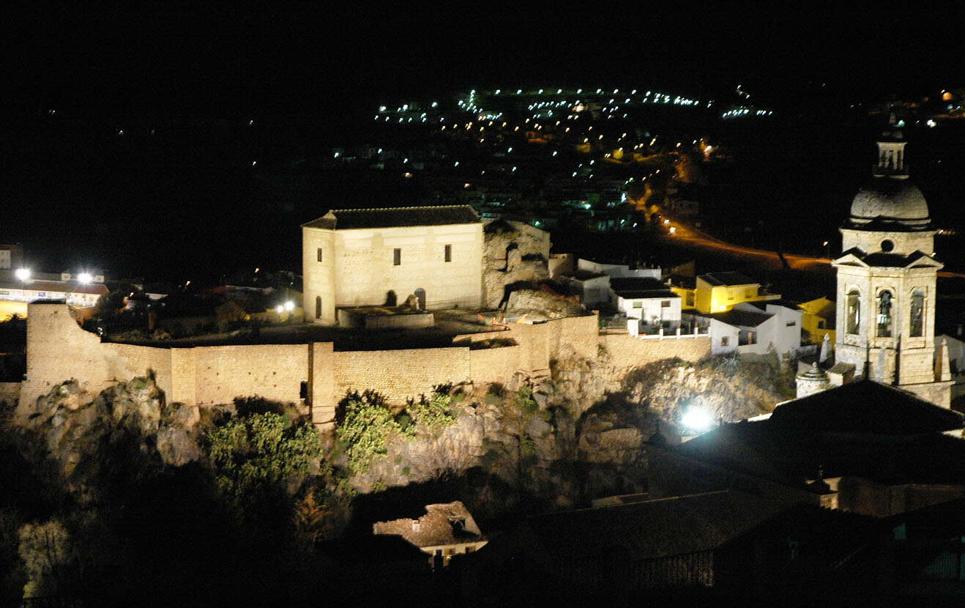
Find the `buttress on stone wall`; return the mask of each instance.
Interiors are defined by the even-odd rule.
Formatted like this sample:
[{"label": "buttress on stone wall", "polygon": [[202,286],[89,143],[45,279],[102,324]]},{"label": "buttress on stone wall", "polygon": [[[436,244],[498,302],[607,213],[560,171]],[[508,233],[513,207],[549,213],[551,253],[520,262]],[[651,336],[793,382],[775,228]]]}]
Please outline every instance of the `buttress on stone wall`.
[{"label": "buttress on stone wall", "polygon": [[39,303],[30,305],[27,336],[27,376],[21,387],[19,414],[29,416],[39,398],[67,379],[76,378],[85,390],[95,393],[121,381],[153,371],[158,385],[169,401],[207,405],[231,403],[236,397],[257,396],[276,401],[310,404],[313,423],[329,426],[334,420],[335,406],[348,391],[372,389],[383,393],[391,404],[430,393],[436,385],[445,384],[509,382],[515,374],[538,375],[549,373],[550,361],[563,355],[595,359],[602,343],[610,352],[611,371],[617,372],[675,355],[693,361],[711,352],[708,338],[644,340],[629,336],[599,336],[597,315],[560,319],[532,325],[511,324],[497,330],[454,337],[452,347],[363,351],[335,351],[332,343],[231,345],[164,348],[103,342],[97,336],[80,328],[65,304]]}]

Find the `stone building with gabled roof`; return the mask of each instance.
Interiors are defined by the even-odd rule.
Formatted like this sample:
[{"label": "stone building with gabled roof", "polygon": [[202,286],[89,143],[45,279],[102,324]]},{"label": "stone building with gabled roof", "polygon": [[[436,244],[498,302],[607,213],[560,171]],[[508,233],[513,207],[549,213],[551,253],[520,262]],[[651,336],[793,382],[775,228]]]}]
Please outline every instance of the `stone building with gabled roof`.
[{"label": "stone building with gabled roof", "polygon": [[471,553],[485,546],[488,542],[480,530],[473,517],[461,501],[426,505],[426,514],[417,519],[400,519],[374,523],[373,528],[374,535],[394,535],[400,537],[430,556],[430,563],[438,562],[445,567],[454,555]]},{"label": "stone building with gabled roof", "polygon": [[334,209],[302,226],[305,318],[331,325],[337,322],[337,308],[401,304],[414,295],[420,309],[478,308],[482,303],[483,224],[474,209],[467,205],[356,209]]}]

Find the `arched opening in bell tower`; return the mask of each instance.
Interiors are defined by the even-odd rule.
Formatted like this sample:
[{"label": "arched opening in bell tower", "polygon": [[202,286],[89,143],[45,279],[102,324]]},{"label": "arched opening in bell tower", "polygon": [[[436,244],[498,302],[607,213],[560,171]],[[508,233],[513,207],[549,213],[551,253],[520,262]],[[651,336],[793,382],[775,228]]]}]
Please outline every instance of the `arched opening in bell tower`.
[{"label": "arched opening in bell tower", "polygon": [[893,331],[892,332],[893,316],[892,312],[893,304],[893,296],[891,292],[887,290],[883,290],[878,294],[877,309],[877,337],[892,337]]},{"label": "arched opening in bell tower", "polygon": [[861,305],[861,298],[858,290],[852,290],[847,294],[846,307],[846,320],[847,318],[846,329],[847,333],[853,335],[858,335],[860,327]]},{"label": "arched opening in bell tower", "polygon": [[924,319],[925,297],[924,291],[920,289],[915,289],[912,293],[910,300],[910,326],[909,337],[922,337],[924,334]]}]

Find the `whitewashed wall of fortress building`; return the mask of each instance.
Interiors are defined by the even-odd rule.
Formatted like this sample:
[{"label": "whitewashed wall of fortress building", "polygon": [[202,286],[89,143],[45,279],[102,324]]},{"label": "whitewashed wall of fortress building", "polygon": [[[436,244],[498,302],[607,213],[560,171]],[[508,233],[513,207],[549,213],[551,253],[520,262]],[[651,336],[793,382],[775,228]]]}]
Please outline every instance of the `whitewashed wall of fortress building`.
[{"label": "whitewashed wall of fortress building", "polygon": [[[425,293],[425,304],[428,309],[459,307],[477,308],[481,305],[483,242],[482,224],[455,225],[339,230],[303,227],[303,253],[304,303],[306,318],[334,324],[336,307],[379,305],[386,302],[388,292],[395,292],[398,304],[419,290]],[[321,298],[321,318],[316,317],[317,298]],[[399,249],[399,265],[395,264],[395,249]],[[446,245],[450,246],[450,259],[446,261]]]}]

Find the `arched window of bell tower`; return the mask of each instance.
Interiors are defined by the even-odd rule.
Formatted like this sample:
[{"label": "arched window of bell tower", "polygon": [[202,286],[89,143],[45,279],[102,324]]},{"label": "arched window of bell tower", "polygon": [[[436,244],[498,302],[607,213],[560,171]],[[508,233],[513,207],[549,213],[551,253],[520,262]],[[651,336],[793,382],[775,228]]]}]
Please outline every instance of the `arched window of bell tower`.
[{"label": "arched window of bell tower", "polygon": [[893,332],[892,328],[893,322],[893,295],[889,290],[884,290],[879,293],[877,300],[877,331],[876,333],[877,337],[892,337]]},{"label": "arched window of bell tower", "polygon": [[846,300],[846,331],[848,334],[855,335],[859,334],[860,327],[861,307],[861,298],[860,293],[856,290],[852,290],[848,292]]},{"label": "arched window of bell tower", "polygon": [[911,293],[909,314],[910,318],[910,326],[909,337],[922,337],[924,334],[925,295],[923,289],[916,289]]}]

